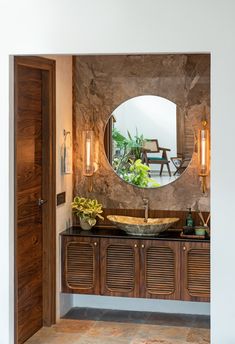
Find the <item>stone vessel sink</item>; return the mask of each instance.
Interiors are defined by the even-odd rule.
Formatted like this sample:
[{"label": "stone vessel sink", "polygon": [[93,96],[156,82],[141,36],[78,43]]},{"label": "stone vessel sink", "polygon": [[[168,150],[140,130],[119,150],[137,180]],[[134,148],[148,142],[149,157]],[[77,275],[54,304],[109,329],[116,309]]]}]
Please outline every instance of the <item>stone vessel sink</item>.
[{"label": "stone vessel sink", "polygon": [[108,215],[107,218],[110,221],[118,228],[123,230],[127,233],[131,235],[146,236],[157,236],[162,232],[166,230],[172,225],[178,221],[179,221],[179,218],[149,218],[146,223],[143,218],[126,216],[114,215]]}]

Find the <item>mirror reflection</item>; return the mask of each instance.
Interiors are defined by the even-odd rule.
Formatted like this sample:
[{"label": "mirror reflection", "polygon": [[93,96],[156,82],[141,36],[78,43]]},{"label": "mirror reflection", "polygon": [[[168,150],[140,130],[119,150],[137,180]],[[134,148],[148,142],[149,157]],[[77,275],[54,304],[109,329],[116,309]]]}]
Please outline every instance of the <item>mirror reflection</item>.
[{"label": "mirror reflection", "polygon": [[161,97],[149,95],[145,95],[129,99],[116,108],[112,113],[106,127],[104,142],[107,157],[115,172],[125,181],[139,187],[145,188],[160,187],[176,180],[185,171],[192,157],[194,146],[194,137],[191,125],[177,105],[167,99]]}]

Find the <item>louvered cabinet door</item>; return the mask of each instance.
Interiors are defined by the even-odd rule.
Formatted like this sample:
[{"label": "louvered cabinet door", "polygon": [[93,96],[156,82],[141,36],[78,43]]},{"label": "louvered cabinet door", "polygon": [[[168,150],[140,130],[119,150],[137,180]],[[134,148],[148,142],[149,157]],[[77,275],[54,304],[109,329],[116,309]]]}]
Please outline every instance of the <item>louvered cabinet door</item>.
[{"label": "louvered cabinet door", "polygon": [[138,240],[126,239],[108,239],[103,238],[101,241],[100,256],[101,254],[101,265],[100,269],[101,279],[101,294],[104,295],[119,296],[134,297],[138,297],[139,295],[138,289],[139,285],[139,247]]},{"label": "louvered cabinet door", "polygon": [[82,237],[67,237],[63,236],[62,239],[62,292],[74,293],[87,294],[99,294],[99,239],[90,238]]},{"label": "louvered cabinet door", "polygon": [[187,242],[181,244],[182,260],[181,259],[182,267],[182,299],[190,301],[199,301],[208,302],[210,299],[210,243],[201,243]]},{"label": "louvered cabinet door", "polygon": [[140,285],[140,296],[147,298],[170,299],[180,299],[180,243],[172,241],[142,240],[140,247],[141,264]]}]

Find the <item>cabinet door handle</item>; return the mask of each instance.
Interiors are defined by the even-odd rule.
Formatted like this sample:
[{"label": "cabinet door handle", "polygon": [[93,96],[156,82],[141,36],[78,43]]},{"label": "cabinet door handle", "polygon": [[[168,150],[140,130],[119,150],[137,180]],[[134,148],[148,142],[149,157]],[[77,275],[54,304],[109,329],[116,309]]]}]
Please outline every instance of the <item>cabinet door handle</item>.
[{"label": "cabinet door handle", "polygon": [[140,246],[143,248],[145,248],[145,245],[143,244]]},{"label": "cabinet door handle", "polygon": [[186,251],[186,247],[184,245],[183,247],[183,251]]},{"label": "cabinet door handle", "polygon": [[139,246],[136,244],[134,244],[134,247],[137,248]]},{"label": "cabinet door handle", "polygon": [[94,246],[97,246],[97,242],[94,242]]}]

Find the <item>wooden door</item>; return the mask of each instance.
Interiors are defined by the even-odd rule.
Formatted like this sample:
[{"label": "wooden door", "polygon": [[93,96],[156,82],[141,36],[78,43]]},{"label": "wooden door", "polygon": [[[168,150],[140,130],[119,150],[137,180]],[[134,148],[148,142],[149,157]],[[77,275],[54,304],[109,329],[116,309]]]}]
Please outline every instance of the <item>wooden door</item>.
[{"label": "wooden door", "polygon": [[181,288],[181,300],[194,301],[210,302],[210,243],[186,242],[181,244],[181,258],[182,274],[181,279],[182,283]]},{"label": "wooden door", "polygon": [[116,296],[137,297],[139,296],[139,240],[127,239],[115,239],[103,238],[101,241],[100,253],[101,257],[100,273],[101,279],[101,294],[104,295]]},{"label": "wooden door", "polygon": [[62,292],[68,293],[91,294],[99,294],[100,290],[99,285],[99,239],[92,238],[86,237],[80,237],[62,236],[61,254],[62,256]]},{"label": "wooden door", "polygon": [[[54,205],[53,201],[54,185],[52,166],[52,143],[53,131],[48,135],[52,113],[52,99],[50,99],[52,78],[50,71],[54,62],[38,58],[23,58],[17,57],[15,61],[15,284],[16,316],[16,343],[23,343],[45,324],[51,324],[54,320],[54,304],[53,297],[55,281],[54,275],[55,263],[53,257],[55,248],[54,237]],[[43,198],[48,203],[42,204]]]},{"label": "wooden door", "polygon": [[142,240],[140,250],[141,262],[140,285],[140,296],[146,298],[169,299],[177,300],[180,299],[180,243],[172,241],[144,240]]}]

